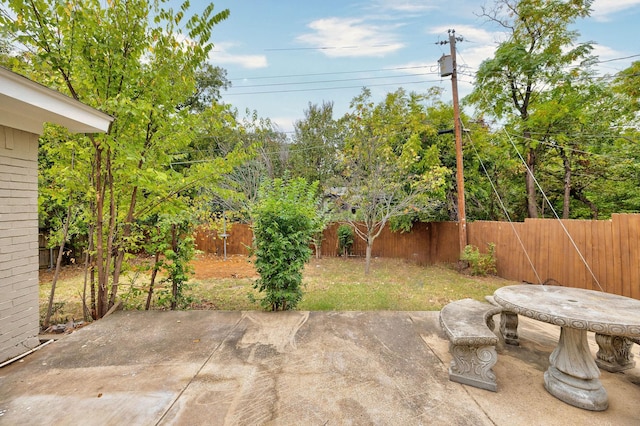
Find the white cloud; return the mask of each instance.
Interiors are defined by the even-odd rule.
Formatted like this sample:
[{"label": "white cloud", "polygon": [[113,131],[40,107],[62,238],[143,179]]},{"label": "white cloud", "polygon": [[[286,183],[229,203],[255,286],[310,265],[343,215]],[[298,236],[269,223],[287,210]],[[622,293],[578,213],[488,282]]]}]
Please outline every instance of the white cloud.
[{"label": "white cloud", "polygon": [[277,130],[283,132],[290,133],[294,132],[295,127],[294,123],[302,117],[286,116],[280,116],[278,117],[270,117],[271,121],[275,124]]},{"label": "white cloud", "polygon": [[230,53],[229,50],[236,46],[236,43],[226,42],[222,43],[217,43],[209,56],[210,61],[215,65],[228,64],[232,64],[240,66],[244,68],[253,69],[264,68],[268,66],[266,55],[258,55],[236,54]]},{"label": "white cloud", "polygon": [[414,0],[379,0],[376,6],[382,9],[386,10],[390,10],[400,12],[407,12],[411,13],[420,12],[436,9],[440,3],[436,1]]},{"label": "white cloud", "polygon": [[607,60],[621,57],[627,55],[624,53],[616,50],[606,46],[595,44],[593,47],[593,54],[599,57],[600,60]]},{"label": "white cloud", "polygon": [[298,36],[297,40],[320,50],[327,56],[332,57],[381,57],[403,48],[404,44],[397,40],[397,36],[393,31],[394,27],[365,23],[363,19],[353,18],[342,18],[334,17],[312,21],[308,26],[313,32]]},{"label": "white cloud", "polygon": [[[634,58],[626,58],[630,54],[628,52],[620,51],[606,46],[595,44],[592,53],[598,57],[599,61],[603,61],[605,63],[598,63],[595,67],[598,73],[602,75],[607,74],[614,74],[630,66]],[[620,58],[624,58],[626,59],[618,59]]]},{"label": "white cloud", "polygon": [[600,21],[610,21],[610,15],[632,8],[640,6],[640,0],[595,0],[592,9],[593,9],[592,16],[593,18]]}]

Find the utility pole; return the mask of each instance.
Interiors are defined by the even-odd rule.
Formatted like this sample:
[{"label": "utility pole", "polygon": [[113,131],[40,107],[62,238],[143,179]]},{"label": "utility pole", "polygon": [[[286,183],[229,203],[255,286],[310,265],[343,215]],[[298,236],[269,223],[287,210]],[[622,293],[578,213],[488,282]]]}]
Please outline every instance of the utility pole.
[{"label": "utility pole", "polygon": [[[456,47],[456,41],[462,41],[462,37],[456,38],[454,29],[448,30],[449,40],[440,42],[440,44],[450,43],[451,59],[451,69],[444,73],[442,71],[442,62],[441,65],[441,76],[451,75],[454,116],[454,131],[456,150],[456,166],[457,170],[456,174],[457,188],[458,212],[459,239],[460,253],[462,253],[467,245],[466,209],[465,205],[464,184],[463,164],[462,135],[458,95],[457,78]],[[443,56],[441,59],[445,64],[447,58]]]}]

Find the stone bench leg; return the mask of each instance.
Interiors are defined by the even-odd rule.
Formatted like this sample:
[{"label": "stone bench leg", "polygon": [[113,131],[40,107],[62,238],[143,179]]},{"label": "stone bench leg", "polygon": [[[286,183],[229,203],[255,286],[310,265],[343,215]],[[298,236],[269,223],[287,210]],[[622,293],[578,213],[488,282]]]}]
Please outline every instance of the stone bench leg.
[{"label": "stone bench leg", "polygon": [[596,352],[596,363],[600,369],[611,372],[617,372],[633,368],[635,365],[634,357],[631,351],[633,343],[630,339],[623,337],[595,333],[595,339],[600,349]]},{"label": "stone bench leg", "polygon": [[512,312],[506,311],[501,312],[500,331],[503,337],[506,344],[512,345],[519,346],[519,340],[517,331],[518,323],[518,315]]},{"label": "stone bench leg", "polygon": [[497,361],[497,354],[494,346],[487,345],[483,346],[454,345],[450,343],[450,352],[453,358],[449,370],[449,380],[496,392],[497,388],[496,377],[492,369]]}]

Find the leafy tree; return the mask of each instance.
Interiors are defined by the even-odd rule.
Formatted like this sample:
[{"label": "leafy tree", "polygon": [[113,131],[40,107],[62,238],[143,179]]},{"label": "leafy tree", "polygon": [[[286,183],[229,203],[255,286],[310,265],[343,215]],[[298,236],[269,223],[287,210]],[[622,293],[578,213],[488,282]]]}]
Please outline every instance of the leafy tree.
[{"label": "leafy tree", "polygon": [[227,106],[219,106],[211,110],[213,115],[212,120],[203,120],[203,125],[190,153],[185,159],[186,164],[206,164],[211,162],[211,158],[227,158],[232,154],[236,159],[233,169],[224,166],[224,173],[214,173],[207,179],[203,180],[196,190],[195,196],[200,213],[200,218],[211,225],[225,215],[229,220],[250,221],[250,207],[256,201],[261,183],[266,180],[282,176],[286,167],[287,157],[286,136],[282,133],[277,131],[271,120],[259,118],[255,111],[237,122],[237,112]]},{"label": "leafy tree", "polygon": [[[628,98],[629,106],[628,110],[635,112],[640,111],[640,79],[638,78],[640,75],[640,61],[635,61],[626,69],[619,73],[614,82],[614,87],[615,91],[624,95]],[[635,116],[636,120],[639,117]]]},{"label": "leafy tree", "polygon": [[[44,328],[48,327],[51,318],[57,281],[64,254],[71,251],[69,244],[75,237],[86,234],[84,210],[87,200],[85,188],[82,184],[85,176],[90,169],[90,165],[82,162],[83,152],[78,152],[77,135],[68,135],[65,129],[54,126],[49,126],[41,137],[39,158],[41,162],[39,170],[39,208],[40,228],[49,230],[47,241],[49,248],[57,247],[58,251],[54,275],[51,285],[51,289],[48,306],[43,323]],[[78,239],[75,243],[76,250],[81,248]]]},{"label": "leafy tree", "polygon": [[93,260],[97,274],[97,294],[94,316],[100,319],[115,301],[125,255],[137,249],[143,233],[136,233],[135,222],[159,211],[184,208],[184,201],[179,195],[191,187],[206,173],[218,173],[214,168],[197,167],[187,175],[170,168],[172,162],[194,138],[193,123],[199,119],[184,108],[180,108],[196,90],[196,77],[212,46],[210,42],[213,27],[228,16],[228,9],[214,14],[212,3],[199,15],[187,16],[188,2],[183,3],[177,11],[164,8],[161,1],[130,0],[102,2],[83,0],[64,3],[52,0],[37,0],[27,3],[17,0],[5,2],[10,11],[0,14],[0,25],[8,27],[18,43],[26,47],[25,66],[21,72],[42,83],[67,93],[76,99],[113,115],[115,120],[108,135],[90,135],[77,141],[77,153],[88,151],[82,161],[91,165],[84,190],[93,197],[87,208],[87,229],[91,230],[89,245],[94,247]]},{"label": "leafy tree", "polygon": [[570,101],[568,106],[572,112],[579,108],[580,114],[574,114],[580,119],[566,122],[578,124],[573,126],[574,133],[567,136],[579,139],[582,143],[574,153],[576,167],[572,174],[573,180],[570,190],[572,206],[572,217],[610,217],[611,213],[622,212],[637,212],[640,208],[640,191],[637,184],[640,178],[640,151],[638,127],[639,94],[637,73],[640,69],[640,62],[634,62],[631,66],[611,78],[588,79],[586,83],[577,84],[570,100],[578,98],[582,104],[578,107]]},{"label": "leafy tree", "polygon": [[343,138],[340,123],[333,119],[333,103],[325,102],[321,105],[309,104],[308,109],[304,110],[305,118],[295,122],[295,132],[291,146],[290,163],[290,168],[294,176],[303,177],[309,181],[319,181],[324,188],[331,183],[339,172],[339,153],[343,146]]},{"label": "leafy tree", "polygon": [[354,232],[352,226],[345,224],[343,224],[338,227],[337,231],[338,247],[338,253],[346,259],[351,252],[352,247],[354,242]]},{"label": "leafy tree", "polygon": [[10,41],[10,37],[9,32],[7,27],[0,26],[0,65],[8,68],[12,68],[11,63],[15,57],[12,51],[12,47]]},{"label": "leafy tree", "polygon": [[318,212],[317,183],[309,184],[302,178],[290,178],[286,177],[264,182],[261,188],[258,201],[253,207],[252,212],[255,243],[256,269],[260,276],[253,287],[266,294],[261,300],[262,307],[273,311],[294,309],[302,297],[301,283],[302,279],[302,271],[311,254],[310,244],[312,236],[317,232],[318,222]]},{"label": "leafy tree", "polygon": [[[508,33],[508,39],[499,45],[493,58],[485,60],[481,65],[476,77],[477,84],[468,99],[483,111],[507,122],[508,127],[516,129],[522,138],[518,141],[530,173],[525,173],[528,217],[538,217],[537,193],[534,178],[543,146],[531,137],[532,133],[546,129],[551,123],[544,126],[538,119],[535,123],[529,119],[533,113],[549,108],[550,96],[549,89],[562,83],[569,67],[579,61],[583,67],[590,62],[591,43],[576,43],[578,33],[568,28],[579,18],[588,16],[592,0],[563,1],[559,0],[495,0],[493,9],[482,9],[482,16]],[[574,68],[575,74],[580,68]]]},{"label": "leafy tree", "polygon": [[616,136],[615,124],[619,122],[620,116],[617,112],[621,106],[618,98],[610,95],[611,89],[601,81],[573,76],[567,76],[564,81],[549,90],[548,100],[530,115],[531,128],[538,128],[537,132],[531,132],[531,138],[541,144],[541,161],[538,178],[555,208],[563,218],[584,217],[598,218],[600,209],[591,193],[591,187],[603,179],[607,180],[614,176],[611,172],[616,168],[609,155],[600,155],[605,151],[609,152],[607,146],[612,144]]},{"label": "leafy tree", "polygon": [[[499,220],[504,218],[500,200],[504,200],[507,207],[517,209],[520,201],[514,193],[522,192],[513,176],[520,172],[519,161],[504,144],[504,138],[491,132],[482,119],[473,120],[462,112],[461,119],[464,128],[463,139],[464,148],[463,155],[467,220]],[[457,166],[453,125],[454,121],[452,105],[441,102],[439,91],[434,91],[426,108],[426,121],[437,130],[437,134],[424,134],[422,145],[426,147],[431,145],[438,151],[441,165],[450,170],[455,170]],[[457,183],[455,179],[447,179],[444,184],[445,200],[437,210],[427,212],[417,211],[390,220],[393,229],[409,230],[413,221],[440,220],[456,221],[458,216]],[[515,212],[510,210],[509,214],[512,218]]]},{"label": "leafy tree", "polygon": [[180,107],[189,109],[196,112],[201,112],[208,108],[210,108],[220,101],[220,94],[221,90],[229,88],[232,84],[227,78],[227,71],[223,68],[207,63],[203,63],[195,73],[196,84],[195,85],[195,91]]},{"label": "leafy tree", "polygon": [[[436,130],[428,124],[423,103],[425,97],[413,93],[408,94],[401,89],[387,95],[385,100],[376,105],[370,100],[371,94],[367,88],[351,102],[352,111],[344,117],[346,125],[343,174],[345,193],[341,200],[356,208],[356,214],[345,217],[352,225],[356,234],[367,243],[365,273],[369,273],[373,243],[392,217],[404,215],[413,210],[433,213],[438,209],[444,197],[444,183],[449,171],[441,166],[437,146],[424,144],[425,139],[436,134]],[[364,228],[357,227],[356,221],[364,221]]]}]

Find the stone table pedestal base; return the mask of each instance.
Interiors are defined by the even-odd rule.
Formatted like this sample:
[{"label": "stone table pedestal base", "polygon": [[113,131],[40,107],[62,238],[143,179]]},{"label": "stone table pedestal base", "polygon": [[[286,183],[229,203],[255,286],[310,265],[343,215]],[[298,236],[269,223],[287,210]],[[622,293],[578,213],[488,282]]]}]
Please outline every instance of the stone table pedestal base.
[{"label": "stone table pedestal base", "polygon": [[599,347],[596,357],[596,364],[603,370],[611,372],[617,372],[629,369],[634,368],[636,364],[631,350],[633,345],[633,341],[625,337],[606,335],[607,334],[595,333],[595,339]]},{"label": "stone table pedestal base", "polygon": [[600,372],[590,353],[587,340],[586,330],[575,329],[562,327],[558,345],[550,357],[550,366],[544,376],[545,387],[552,395],[565,402],[580,408],[595,411],[602,411],[608,409],[608,396],[599,379]]}]

